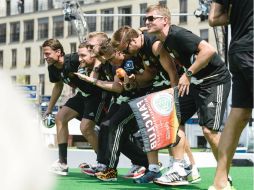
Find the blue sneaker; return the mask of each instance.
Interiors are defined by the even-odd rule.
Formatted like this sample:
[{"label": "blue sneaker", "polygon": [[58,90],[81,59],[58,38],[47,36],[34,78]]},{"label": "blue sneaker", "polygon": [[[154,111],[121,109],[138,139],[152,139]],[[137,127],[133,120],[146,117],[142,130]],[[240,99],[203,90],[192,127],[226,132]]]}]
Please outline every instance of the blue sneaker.
[{"label": "blue sneaker", "polygon": [[148,171],[146,174],[141,177],[134,180],[134,183],[152,183],[154,179],[155,180],[157,178],[161,177],[162,173],[160,171],[158,172]]}]

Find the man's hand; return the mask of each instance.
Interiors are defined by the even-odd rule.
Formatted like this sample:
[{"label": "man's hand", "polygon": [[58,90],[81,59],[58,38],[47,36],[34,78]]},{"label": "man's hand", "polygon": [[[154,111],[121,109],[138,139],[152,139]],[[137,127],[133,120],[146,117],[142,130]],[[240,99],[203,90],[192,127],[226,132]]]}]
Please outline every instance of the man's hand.
[{"label": "man's hand", "polygon": [[80,78],[82,80],[86,81],[87,82],[91,82],[90,79],[91,78],[86,75],[76,72],[74,74]]},{"label": "man's hand", "polygon": [[46,116],[50,114],[52,111],[48,110],[46,110],[43,115],[42,118],[42,119],[46,118]]},{"label": "man's hand", "polygon": [[179,80],[178,86],[179,92],[179,96],[182,96],[180,97],[184,96],[184,95],[186,91],[187,96],[189,93],[189,89],[191,78],[189,77],[187,77],[186,73],[184,73]]}]

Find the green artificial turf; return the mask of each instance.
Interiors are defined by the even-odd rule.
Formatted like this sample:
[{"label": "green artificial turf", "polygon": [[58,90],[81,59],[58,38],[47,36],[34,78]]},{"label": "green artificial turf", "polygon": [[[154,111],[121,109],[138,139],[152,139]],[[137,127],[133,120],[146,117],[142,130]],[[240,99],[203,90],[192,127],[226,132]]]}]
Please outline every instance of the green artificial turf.
[{"label": "green artificial turf", "polygon": [[[168,189],[177,190],[175,189],[186,190],[206,190],[212,184],[215,171],[215,168],[201,168],[200,170],[202,181],[198,184],[193,184],[186,186],[168,187],[162,186],[158,186],[154,184],[135,184],[129,179],[125,179],[122,177],[129,169],[118,169],[118,181],[114,182],[103,182],[99,180],[94,177],[91,177],[81,173],[79,169],[70,169],[68,176],[61,176],[57,177],[56,187],[52,190],[121,190],[143,190],[147,189],[151,190]],[[234,187],[238,190],[253,190],[253,167],[232,167],[230,174],[232,176],[233,180]]]}]

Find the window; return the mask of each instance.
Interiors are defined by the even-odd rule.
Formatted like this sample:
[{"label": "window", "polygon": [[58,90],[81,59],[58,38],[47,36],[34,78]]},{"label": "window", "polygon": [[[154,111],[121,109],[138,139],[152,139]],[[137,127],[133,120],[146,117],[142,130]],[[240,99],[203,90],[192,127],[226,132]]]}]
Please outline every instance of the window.
[{"label": "window", "polygon": [[70,43],[70,47],[71,53],[77,52],[76,43]]},{"label": "window", "polygon": [[0,43],[6,43],[6,24],[0,24]]},{"label": "window", "polygon": [[45,74],[39,74],[39,79],[40,91],[40,95],[45,95]]},{"label": "window", "polygon": [[20,22],[12,22],[14,23],[10,23],[10,42],[19,42],[19,38],[21,37],[19,37],[20,31]]},{"label": "window", "polygon": [[11,68],[16,68],[17,64],[17,50],[16,49],[12,49],[12,63]]},{"label": "window", "polygon": [[38,19],[38,39],[47,39],[48,37],[48,18],[42,18]]},{"label": "window", "polygon": [[48,0],[48,10],[53,9],[54,8],[53,4],[53,0]]},{"label": "window", "polygon": [[33,0],[34,12],[37,12],[38,10],[39,5],[38,4],[38,0]]},{"label": "window", "polygon": [[0,54],[0,68],[3,68],[3,51],[1,49]]},{"label": "window", "polygon": [[42,46],[40,46],[40,61],[39,65],[42,66],[46,65],[45,64],[45,60],[44,57],[43,50]]},{"label": "window", "polygon": [[64,35],[64,17],[62,16],[57,16],[53,17],[53,37],[56,38],[63,37]]},{"label": "window", "polygon": [[25,84],[30,84],[30,75],[25,75]]},{"label": "window", "polygon": [[200,32],[200,37],[204,40],[208,42],[209,38],[208,40],[208,29],[201,29]]},{"label": "window", "polygon": [[[96,16],[91,16],[93,17],[90,16],[88,17],[86,17],[87,22],[89,30],[89,32],[93,32],[96,31]],[[96,11],[87,11],[89,12],[85,12],[85,14],[96,14]]]},{"label": "window", "polygon": [[31,65],[31,48],[30,47],[25,49],[26,54],[26,58],[25,67],[30,67]]},{"label": "window", "polygon": [[24,41],[31,40],[35,39],[34,38],[34,20],[27,20],[29,21],[25,21],[24,24]]},{"label": "window", "polygon": [[11,5],[10,7],[11,3],[10,5],[10,0],[6,0],[6,16],[10,16],[11,14]]},{"label": "window", "polygon": [[19,14],[24,13],[24,0],[18,0],[17,2],[17,6],[18,12]]},{"label": "window", "polygon": [[[187,0],[180,0],[180,13],[187,13]],[[183,16],[180,15],[179,20],[180,18],[179,22],[182,23],[187,23],[187,15]]]},{"label": "window", "polygon": [[68,22],[68,36],[77,36],[77,33],[73,22]]},{"label": "window", "polygon": [[166,0],[163,0],[159,1],[159,4],[163,6],[166,6],[167,5],[167,1]]},{"label": "window", "polygon": [[[101,31],[104,32],[113,32],[113,26],[114,20],[113,22],[114,17],[112,16],[103,16],[105,17],[100,17],[102,18],[101,23]],[[109,9],[106,9],[101,11],[102,14],[113,14],[114,10],[113,12],[113,8]]]},{"label": "window", "polygon": [[[131,26],[132,22],[131,24],[132,19],[131,21],[131,16],[119,16],[118,19],[118,27],[125,26],[123,25],[127,25]],[[119,14],[131,14],[132,10],[131,12],[131,7],[129,6],[127,7],[119,7],[118,10]]]},{"label": "window", "polygon": [[[140,4],[140,12],[141,14],[145,14],[147,7],[147,3],[142,3],[144,4]],[[145,26],[144,20],[142,19],[146,16],[140,16],[140,27]]]}]

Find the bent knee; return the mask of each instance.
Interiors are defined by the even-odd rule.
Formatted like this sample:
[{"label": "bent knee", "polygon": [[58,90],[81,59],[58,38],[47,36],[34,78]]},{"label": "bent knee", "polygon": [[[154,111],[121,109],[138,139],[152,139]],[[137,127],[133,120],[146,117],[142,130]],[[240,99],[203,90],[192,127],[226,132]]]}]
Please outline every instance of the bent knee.
[{"label": "bent knee", "polygon": [[80,129],[82,133],[86,135],[90,135],[91,133],[95,133],[94,132],[95,123],[91,121],[92,122],[87,121],[89,122],[81,122]]}]

